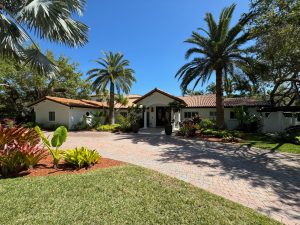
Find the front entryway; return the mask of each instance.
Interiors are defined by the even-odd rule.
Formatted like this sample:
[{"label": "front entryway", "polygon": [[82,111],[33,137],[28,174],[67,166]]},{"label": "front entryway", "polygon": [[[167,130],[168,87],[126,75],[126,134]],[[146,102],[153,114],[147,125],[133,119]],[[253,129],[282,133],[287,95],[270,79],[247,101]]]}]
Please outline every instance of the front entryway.
[{"label": "front entryway", "polygon": [[156,107],[156,127],[161,127],[167,124],[171,119],[171,113],[168,107]]}]

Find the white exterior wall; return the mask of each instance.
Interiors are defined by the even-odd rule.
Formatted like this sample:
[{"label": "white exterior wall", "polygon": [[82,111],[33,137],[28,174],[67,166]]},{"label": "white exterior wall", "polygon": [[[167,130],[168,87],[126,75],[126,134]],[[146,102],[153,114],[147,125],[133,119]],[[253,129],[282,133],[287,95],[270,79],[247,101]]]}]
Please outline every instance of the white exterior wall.
[{"label": "white exterior wall", "polygon": [[[213,120],[217,119],[215,117],[211,117],[210,114],[210,112],[216,112],[216,108],[185,108],[181,109],[181,120],[187,119],[184,117],[184,113],[187,112],[198,112],[199,115],[204,118],[208,118]],[[231,119],[230,116],[230,112],[234,112],[234,108],[225,108],[224,111],[224,118],[226,126],[229,129],[236,129],[239,123],[237,119]],[[248,108],[249,113],[257,115],[259,115],[260,114],[256,112],[256,108]]]},{"label": "white exterior wall", "polygon": [[263,121],[263,132],[282,132],[287,128],[291,126],[300,125],[300,123],[295,117],[289,118],[291,117],[285,117],[282,111],[277,111],[279,112],[271,112],[267,118],[265,115],[265,113],[262,113]]},{"label": "white exterior wall", "polygon": [[70,108],[69,125],[69,129],[75,128],[73,127],[78,124],[78,123],[83,121],[83,117],[88,111],[91,115],[91,113],[94,113],[98,111],[104,111],[101,109],[83,108],[76,107],[72,107]]},{"label": "white exterior wall", "polygon": [[[48,126],[59,124],[69,127],[69,120],[70,114],[69,116],[70,111],[69,107],[47,100],[46,100],[39,103],[34,106],[34,110],[36,115],[36,122],[42,125],[47,127]],[[55,121],[49,121],[49,112],[55,112]]]},{"label": "white exterior wall", "polygon": [[[166,107],[167,105],[175,100],[171,98],[157,92],[154,92],[154,93],[144,99],[143,99],[138,103],[150,109],[148,109],[149,115],[149,127],[156,127],[156,107],[158,106]],[[173,118],[173,115],[171,115],[171,118]]]}]

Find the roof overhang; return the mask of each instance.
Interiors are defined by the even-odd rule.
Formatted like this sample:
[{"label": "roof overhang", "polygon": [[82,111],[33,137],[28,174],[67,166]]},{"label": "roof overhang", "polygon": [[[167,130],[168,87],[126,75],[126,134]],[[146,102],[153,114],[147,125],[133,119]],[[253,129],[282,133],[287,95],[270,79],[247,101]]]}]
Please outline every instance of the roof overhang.
[{"label": "roof overhang", "polygon": [[172,99],[181,103],[186,106],[187,105],[184,100],[181,99],[168,93],[161,90],[157,88],[156,88],[142,96],[133,102],[135,104],[137,104],[142,100],[146,98],[156,92],[168,97]]},{"label": "roof overhang", "polygon": [[300,112],[300,106],[283,106],[279,107],[263,107],[260,109],[256,111],[260,112],[276,112],[280,111],[287,112]]},{"label": "roof overhang", "polygon": [[[77,105],[76,103],[76,105],[64,103],[51,98],[48,98],[47,96],[45,97],[44,97],[28,105],[27,106],[27,107],[31,107],[38,104],[39,103],[47,100],[50,101],[69,107],[78,108],[90,108],[97,109],[108,108],[104,106],[102,106],[93,105],[92,103],[87,103],[91,105],[87,106],[88,105]],[[88,102],[82,101],[86,103]]]}]

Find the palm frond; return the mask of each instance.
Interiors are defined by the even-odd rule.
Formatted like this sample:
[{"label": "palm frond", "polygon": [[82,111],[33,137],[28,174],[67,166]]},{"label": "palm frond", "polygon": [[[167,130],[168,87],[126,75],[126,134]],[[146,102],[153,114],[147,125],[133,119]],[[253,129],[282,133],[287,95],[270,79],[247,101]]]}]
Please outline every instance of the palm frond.
[{"label": "palm frond", "polygon": [[87,35],[88,27],[82,23],[71,18],[73,11],[82,12],[85,2],[77,0],[58,1],[46,0],[34,0],[26,2],[28,3],[18,11],[15,16],[16,20],[21,24],[25,24],[30,31],[34,31],[36,35],[42,39],[46,39],[51,41],[56,42],[62,43],[72,47],[81,46],[87,43]]},{"label": "palm frond", "polygon": [[25,50],[24,51],[24,60],[25,64],[29,64],[30,66],[41,74],[44,74],[50,77],[52,77],[56,75],[54,74],[59,72],[59,71],[58,67],[51,62],[45,55],[41,53],[39,49],[27,49]]}]

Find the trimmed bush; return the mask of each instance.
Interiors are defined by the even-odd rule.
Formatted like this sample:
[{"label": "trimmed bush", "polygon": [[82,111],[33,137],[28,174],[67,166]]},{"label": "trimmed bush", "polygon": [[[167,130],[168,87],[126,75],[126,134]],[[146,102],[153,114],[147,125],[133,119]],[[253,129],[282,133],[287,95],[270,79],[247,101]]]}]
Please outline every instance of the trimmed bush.
[{"label": "trimmed bush", "polygon": [[216,122],[210,119],[206,118],[204,120],[203,118],[201,122],[200,123],[200,127],[204,129],[216,129]]},{"label": "trimmed bush", "polygon": [[66,163],[78,168],[87,167],[89,167],[97,163],[100,158],[100,157],[99,153],[95,150],[91,150],[87,148],[83,147],[79,148],[74,148],[76,149],[66,151],[64,155],[64,159]]},{"label": "trimmed bush", "polygon": [[114,132],[120,130],[121,125],[119,124],[109,125],[109,124],[107,125],[102,125],[97,128],[97,131]]}]

